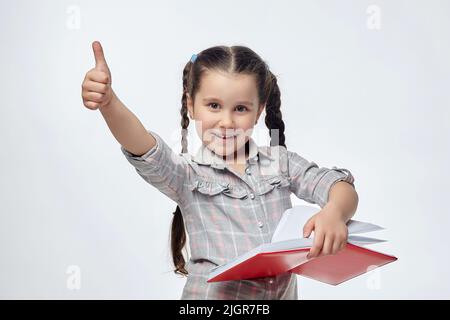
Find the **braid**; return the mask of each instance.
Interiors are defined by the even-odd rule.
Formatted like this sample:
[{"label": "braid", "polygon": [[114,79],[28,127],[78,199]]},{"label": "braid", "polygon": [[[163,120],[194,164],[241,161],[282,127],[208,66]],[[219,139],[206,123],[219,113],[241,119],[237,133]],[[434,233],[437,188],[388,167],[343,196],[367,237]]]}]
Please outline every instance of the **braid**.
[{"label": "braid", "polygon": [[[188,275],[188,272],[185,268],[185,261],[182,250],[186,243],[186,236],[183,217],[179,205],[175,208],[171,229],[171,245],[173,262],[175,266],[174,274]],[[183,93],[181,101],[182,105],[180,110],[181,120],[181,130],[182,137],[181,141],[182,149],[182,153],[187,153],[188,148],[187,135],[189,120],[187,109],[187,86],[190,69],[189,65],[183,70]]]},{"label": "braid", "polygon": [[[265,123],[268,128],[271,139],[270,145],[280,145],[286,147],[285,142],[285,134],[284,136],[285,125],[282,119],[282,114],[280,108],[281,106],[280,91],[278,86],[276,77],[269,71],[269,84],[270,92],[269,96],[267,100],[266,110]],[[278,128],[278,137],[279,141],[273,141],[274,135],[273,131],[277,132]]]},{"label": "braid", "polygon": [[[180,113],[182,117],[181,122],[182,132],[181,130],[182,136],[181,144],[182,146],[182,153],[187,153],[188,148],[187,135],[188,128],[190,121],[188,115],[187,109],[186,102],[183,102],[182,107],[180,110]],[[186,100],[185,98],[186,94],[183,94],[183,99]]]}]

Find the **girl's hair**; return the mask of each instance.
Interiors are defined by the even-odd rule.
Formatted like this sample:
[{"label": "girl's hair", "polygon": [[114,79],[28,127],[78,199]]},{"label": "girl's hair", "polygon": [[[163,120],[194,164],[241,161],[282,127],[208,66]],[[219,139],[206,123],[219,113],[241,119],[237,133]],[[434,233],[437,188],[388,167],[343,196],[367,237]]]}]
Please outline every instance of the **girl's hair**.
[{"label": "girl's hair", "polygon": [[[245,74],[254,76],[256,81],[260,105],[266,103],[266,110],[265,123],[269,130],[269,134],[271,139],[270,145],[281,145],[285,147],[285,139],[284,134],[285,126],[282,119],[280,93],[276,78],[261,57],[248,47],[242,46],[214,46],[200,52],[194,62],[190,61],[187,63],[183,71],[183,92],[181,101],[182,105],[180,111],[181,116],[182,138],[181,142],[182,148],[182,153],[187,153],[187,129],[189,125],[189,120],[187,106],[187,93],[194,100],[196,94],[199,88],[202,75],[206,70]],[[174,274],[187,275],[188,271],[185,268],[185,260],[182,253],[182,250],[186,242],[186,237],[183,218],[179,206],[177,206],[174,213],[171,229],[170,241],[171,241],[172,256],[175,267]],[[276,137],[275,141],[271,138]]]}]

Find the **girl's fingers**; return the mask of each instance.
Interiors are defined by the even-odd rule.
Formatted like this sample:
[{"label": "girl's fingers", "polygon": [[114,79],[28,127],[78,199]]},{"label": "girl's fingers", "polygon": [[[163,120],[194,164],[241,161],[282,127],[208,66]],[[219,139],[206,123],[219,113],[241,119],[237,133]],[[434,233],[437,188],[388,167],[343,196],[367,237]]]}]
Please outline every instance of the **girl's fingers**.
[{"label": "girl's fingers", "polygon": [[96,92],[85,92],[83,96],[85,100],[89,101],[93,101],[94,102],[99,103],[103,102],[104,94],[103,94]]},{"label": "girl's fingers", "polygon": [[91,101],[86,101],[84,104],[86,107],[92,110],[95,110],[99,108],[99,103]]},{"label": "girl's fingers", "polygon": [[83,89],[89,91],[96,92],[100,93],[105,94],[108,88],[108,85],[103,83],[93,81],[89,80],[86,80],[83,84]]},{"label": "girl's fingers", "polygon": [[82,98],[85,106],[90,109],[95,110],[107,104],[111,101],[113,94],[111,87],[111,74],[106,62],[101,44],[96,40],[92,45],[96,64],[94,68],[88,71],[85,76],[82,86]]},{"label": "girl's fingers", "polygon": [[336,240],[337,241],[334,241],[332,249],[332,254],[337,254],[340,249],[342,246],[342,242],[340,242]]},{"label": "girl's fingers", "polygon": [[314,224],[315,220],[314,217],[311,217],[305,224],[303,228],[303,237],[307,238],[309,237],[311,233],[314,228]]},{"label": "girl's fingers", "polygon": [[87,80],[91,80],[97,82],[108,84],[110,83],[110,76],[107,72],[96,70],[98,69],[91,69],[86,75]]},{"label": "girl's fingers", "polygon": [[314,237],[313,247],[311,248],[309,253],[307,257],[309,258],[316,257],[319,253],[323,245],[324,238],[324,234],[321,232],[317,232]]},{"label": "girl's fingers", "polygon": [[325,238],[324,244],[322,250],[321,255],[327,255],[331,253],[331,251],[333,243],[334,238],[332,236],[328,235]]}]

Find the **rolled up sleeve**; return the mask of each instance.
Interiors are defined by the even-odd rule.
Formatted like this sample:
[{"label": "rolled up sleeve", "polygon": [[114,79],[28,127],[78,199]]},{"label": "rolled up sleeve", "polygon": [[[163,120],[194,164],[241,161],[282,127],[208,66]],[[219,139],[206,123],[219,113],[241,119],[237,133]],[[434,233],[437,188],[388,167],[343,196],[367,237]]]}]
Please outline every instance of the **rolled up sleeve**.
[{"label": "rolled up sleeve", "polygon": [[299,198],[310,203],[318,204],[322,209],[328,201],[329,191],[334,184],[339,181],[344,181],[350,183],[355,189],[354,182],[354,177],[348,169],[342,168],[338,168],[334,165],[331,169],[326,167],[319,167],[315,162],[307,160],[294,152],[288,151],[289,168],[289,172],[291,183],[290,187],[292,192]]},{"label": "rolled up sleeve", "polygon": [[151,130],[146,130],[156,139],[156,144],[144,154],[140,156],[134,155],[121,146],[121,150],[127,159],[134,167],[139,175],[147,182],[156,188],[174,201],[178,203],[182,202],[183,196],[184,185],[189,179],[189,166],[187,162],[181,155],[174,152],[160,136]]}]

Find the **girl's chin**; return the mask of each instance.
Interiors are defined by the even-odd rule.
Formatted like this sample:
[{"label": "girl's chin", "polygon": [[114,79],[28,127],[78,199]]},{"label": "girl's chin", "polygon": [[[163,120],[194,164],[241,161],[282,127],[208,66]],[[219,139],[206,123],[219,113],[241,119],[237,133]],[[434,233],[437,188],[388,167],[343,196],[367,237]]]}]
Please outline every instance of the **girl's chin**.
[{"label": "girl's chin", "polygon": [[223,146],[214,144],[213,147],[213,151],[218,155],[223,156],[230,155],[234,154],[236,149],[232,146]]},{"label": "girl's chin", "polygon": [[210,145],[212,148],[215,154],[216,154],[223,157],[227,157],[233,158],[236,151],[236,150],[240,150],[241,146],[237,146],[233,143],[214,142]]}]

